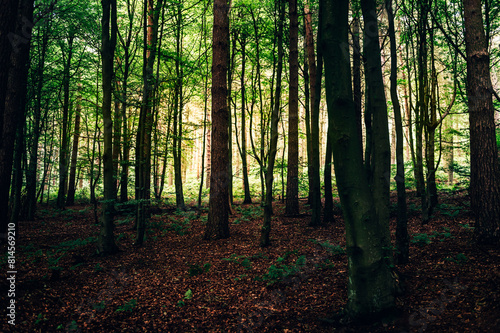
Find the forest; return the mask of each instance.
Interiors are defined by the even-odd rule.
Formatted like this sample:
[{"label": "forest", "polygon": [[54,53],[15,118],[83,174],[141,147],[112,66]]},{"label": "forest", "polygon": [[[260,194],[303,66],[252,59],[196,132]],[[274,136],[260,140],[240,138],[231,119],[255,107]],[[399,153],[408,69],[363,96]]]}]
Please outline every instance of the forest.
[{"label": "forest", "polygon": [[0,215],[2,332],[500,332],[500,0],[481,0],[0,0]]}]

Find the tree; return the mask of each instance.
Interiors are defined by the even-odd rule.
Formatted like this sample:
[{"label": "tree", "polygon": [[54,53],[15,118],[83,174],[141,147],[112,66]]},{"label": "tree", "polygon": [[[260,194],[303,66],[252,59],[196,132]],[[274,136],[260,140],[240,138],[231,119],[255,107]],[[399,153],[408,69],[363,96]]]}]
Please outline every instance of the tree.
[{"label": "tree", "polygon": [[163,5],[163,0],[158,0],[155,5],[154,0],[145,0],[144,5],[144,23],[143,74],[143,83],[142,100],[136,142],[136,200],[138,201],[136,218],[137,234],[135,245],[140,246],[143,244],[147,219],[149,218],[149,213],[151,177],[151,136],[153,124],[153,119],[152,108],[154,101],[154,82],[155,78],[153,73],[155,60],[157,49],[159,16]]},{"label": "tree", "polygon": [[33,12],[33,0],[21,0],[19,1],[4,1],[0,3],[2,10],[0,28],[0,46],[1,50],[0,71],[1,87],[6,89],[0,93],[0,207],[0,233],[6,238],[9,220],[9,192],[11,184],[11,178],[14,148],[14,141],[16,132],[24,107],[23,103],[26,93],[29,64],[29,53],[31,38],[31,32]]},{"label": "tree", "polygon": [[289,69],[290,73],[289,96],[288,152],[288,159],[286,201],[286,215],[299,215],[298,180],[298,164],[299,160],[298,143],[299,145],[298,136],[298,50],[298,23],[297,0],[289,0],[289,7],[290,28],[289,35]]},{"label": "tree", "polygon": [[62,126],[61,133],[61,143],[59,157],[59,186],[57,200],[57,207],[61,209],[65,207],[65,199],[67,191],[68,171],[69,139],[68,131],[69,121],[70,95],[70,81],[71,77],[70,73],[74,49],[74,43],[76,32],[73,27],[71,27],[67,38],[67,46],[62,40],[60,44],[64,62],[62,85],[63,87]]},{"label": "tree", "polygon": [[[321,70],[317,79],[317,70],[315,61],[314,46],[314,40],[312,28],[312,16],[307,3],[305,9],[306,49],[307,47],[307,61],[310,73],[311,115],[311,160],[308,167],[311,169],[310,186],[310,192],[312,213],[312,217],[310,223],[311,226],[316,226],[321,224],[321,208],[322,210],[321,199],[320,172],[319,117],[319,110],[321,83]],[[315,90],[319,90],[318,94]]]},{"label": "tree", "polygon": [[282,84],[283,58],[283,36],[285,12],[284,0],[278,0],[277,4],[279,16],[278,21],[278,30],[275,38],[278,48],[278,52],[276,80],[276,91],[274,97],[274,103],[272,107],[271,124],[271,138],[270,142],[266,175],[266,189],[264,211],[264,219],[261,231],[260,244],[261,247],[267,247],[270,243],[271,219],[273,212],[272,204],[273,200],[273,194],[274,168],[277,150],[278,136],[278,130],[280,107]]},{"label": "tree", "polygon": [[214,0],[213,15],[214,15],[213,32],[213,43],[212,50],[213,54],[212,63],[212,109],[211,116],[212,120],[211,139],[211,162],[210,185],[209,210],[208,222],[205,230],[204,239],[211,240],[225,238],[229,237],[229,227],[228,223],[229,213],[228,172],[228,152],[229,148],[228,135],[228,129],[229,113],[227,99],[227,81],[228,51],[229,21],[228,12],[229,8],[227,0]]},{"label": "tree", "polygon": [[483,25],[481,0],[464,0],[465,35],[467,62],[467,89],[470,129],[470,161],[471,165],[470,186],[471,207],[475,217],[475,234],[479,242],[486,243],[498,243],[500,236],[500,185],[498,159],[495,131],[494,112],[492,97],[493,90],[490,75],[490,59]]},{"label": "tree", "polygon": [[104,126],[104,142],[103,165],[104,198],[102,211],[101,228],[98,245],[99,252],[103,254],[110,254],[115,253],[118,249],[114,239],[114,222],[115,186],[112,153],[113,125],[111,112],[112,100],[113,63],[117,34],[117,15],[116,0],[103,0],[102,3],[103,14],[101,23],[102,25],[102,44],[101,48],[102,64],[102,88],[103,94],[102,111]]},{"label": "tree", "polygon": [[[358,124],[353,100],[350,63],[348,47],[348,0],[327,0],[324,4],[322,24],[322,38],[321,42],[325,64],[325,80],[328,114],[333,126],[332,139],[334,163],[345,223],[349,273],[347,315],[362,320],[376,318],[379,314],[394,309],[394,291],[393,278],[387,260],[390,244],[388,220],[388,202],[385,202],[388,188],[387,161],[390,157],[390,150],[388,144],[388,129],[384,128],[383,121],[388,116],[384,106],[385,100],[380,94],[383,90],[377,21],[374,1],[362,0],[363,15],[366,27],[364,41],[364,54],[366,58],[366,84],[369,95],[366,108],[370,107],[374,126],[374,150],[371,175],[367,174],[360,148],[362,144],[358,129]],[[375,130],[382,132],[375,135]],[[379,194],[382,198],[374,198]]]},{"label": "tree", "polygon": [[73,142],[72,153],[70,163],[70,169],[68,191],[66,201],[66,205],[70,206],[74,205],[74,201],[76,189],[76,174],[78,151],[79,139],[80,135],[81,103],[81,83],[78,85],[79,95],[77,98],[77,102],[75,114],[74,127]]},{"label": "tree", "polygon": [[390,82],[390,92],[395,120],[396,134],[396,159],[397,169],[395,179],[397,186],[397,213],[396,244],[397,252],[396,259],[397,263],[402,264],[408,262],[409,256],[409,238],[407,228],[407,210],[406,197],[405,174],[404,167],[403,128],[400,103],[397,92],[397,56],[396,37],[394,23],[394,18],[392,6],[392,0],[386,0],[385,5],[389,22],[388,32],[390,39],[391,71]]}]

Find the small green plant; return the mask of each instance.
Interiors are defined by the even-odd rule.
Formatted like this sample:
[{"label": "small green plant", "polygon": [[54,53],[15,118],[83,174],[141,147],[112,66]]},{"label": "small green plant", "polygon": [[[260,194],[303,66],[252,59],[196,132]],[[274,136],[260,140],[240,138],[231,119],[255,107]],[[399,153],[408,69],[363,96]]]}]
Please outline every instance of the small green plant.
[{"label": "small green plant", "polygon": [[48,256],[47,258],[49,266],[49,269],[53,271],[60,271],[64,269],[58,265],[60,259],[64,257],[66,255],[64,254],[58,257],[54,256]]},{"label": "small green plant", "polygon": [[190,224],[189,221],[179,219],[173,222],[165,228],[170,231],[174,231],[176,234],[181,236],[185,235],[189,233]]},{"label": "small green plant", "polygon": [[39,313],[35,321],[35,325],[37,325],[44,321],[47,321],[48,320],[45,315],[44,315],[41,313]]},{"label": "small green plant", "polygon": [[135,299],[131,299],[131,300],[127,302],[123,305],[119,306],[115,311],[116,312],[132,312],[134,308],[135,308],[137,304],[137,300]]},{"label": "small green plant", "polygon": [[430,240],[435,236],[429,236],[428,234],[424,233],[416,233],[418,234],[414,234],[413,239],[412,237],[411,242],[420,246],[427,245],[425,244],[429,244],[433,241]]},{"label": "small green plant", "polygon": [[330,243],[327,241],[322,242],[318,241],[315,239],[311,239],[312,242],[319,245],[332,256],[336,255],[345,254],[345,249],[339,245],[334,245]]},{"label": "small green plant", "polygon": [[468,224],[459,224],[461,227],[467,230],[474,230],[474,227],[473,227]]},{"label": "small green plant", "polygon": [[316,264],[316,267],[323,270],[333,269],[335,266],[335,264],[328,259],[326,259],[324,260],[318,264]]},{"label": "small green plant", "polygon": [[102,302],[94,303],[92,305],[92,309],[98,311],[103,311],[106,307],[106,305],[104,301],[100,301]]},{"label": "small green plant", "polygon": [[211,266],[211,264],[210,263],[206,263],[202,266],[197,264],[191,264],[188,271],[189,276],[196,276],[201,274],[205,272],[208,272]]},{"label": "small green plant", "polygon": [[188,289],[185,294],[183,299],[178,301],[177,306],[181,307],[185,305],[185,300],[189,300],[192,299],[193,294],[191,289]]},{"label": "small green plant", "polygon": [[93,267],[94,272],[99,272],[103,271],[103,267],[99,264],[101,263],[97,263],[94,267],[94,269]]},{"label": "small green plant", "polygon": [[441,242],[447,239],[454,238],[454,236],[452,236],[449,228],[445,227],[443,227],[443,232],[439,232],[435,231],[433,232],[433,236],[439,238],[439,242],[440,240]]},{"label": "small green plant", "polygon": [[270,286],[276,283],[278,283],[291,276],[297,273],[305,266],[306,262],[306,257],[303,255],[299,256],[293,263],[286,263],[288,259],[291,254],[295,254],[297,251],[286,252],[283,257],[278,257],[275,264],[270,266],[268,272],[260,277],[255,278],[258,280],[267,282],[267,286]]},{"label": "small green plant", "polygon": [[444,259],[451,262],[453,262],[460,265],[467,262],[468,260],[464,253],[460,253],[453,257],[448,257]]},{"label": "small green plant", "polygon": [[223,260],[235,263],[242,265],[245,269],[251,269],[252,265],[252,264],[249,258],[245,256],[239,256],[235,254],[233,254],[228,258],[223,258]]}]

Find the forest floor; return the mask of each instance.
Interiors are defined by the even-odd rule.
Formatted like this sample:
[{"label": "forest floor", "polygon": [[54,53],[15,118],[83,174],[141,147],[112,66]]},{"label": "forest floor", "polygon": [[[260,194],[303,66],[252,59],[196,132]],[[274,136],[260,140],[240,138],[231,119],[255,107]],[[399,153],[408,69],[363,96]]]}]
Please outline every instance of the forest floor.
[{"label": "forest floor", "polygon": [[[258,246],[262,211],[258,204],[234,206],[235,214],[230,217],[231,238],[212,242],[202,240],[207,217],[207,211],[178,212],[168,207],[159,207],[152,217],[144,246],[134,248],[133,216],[124,214],[116,217],[115,233],[120,250],[118,254],[105,257],[96,255],[96,240],[100,229],[95,223],[92,205],[77,205],[62,211],[40,206],[37,221],[20,223],[17,230],[16,249],[16,326],[8,325],[5,317],[0,320],[0,331],[5,332],[421,332],[500,332],[500,249],[474,243],[471,216],[467,209],[468,199],[464,193],[440,193],[441,203],[429,224],[422,226],[416,198],[411,197],[409,208],[410,264],[397,267],[403,293],[396,299],[400,312],[395,318],[368,325],[329,320],[346,304],[347,269],[344,230],[338,203],[335,223],[316,229],[308,227],[308,208],[303,204],[301,217],[285,217],[282,204],[277,201],[272,229],[272,245],[266,249]],[[3,317],[7,302],[5,291],[0,295]],[[7,290],[6,278],[2,278],[0,290]],[[394,234],[395,220],[394,211],[390,228]],[[6,267],[6,258],[2,258],[2,267]]]}]

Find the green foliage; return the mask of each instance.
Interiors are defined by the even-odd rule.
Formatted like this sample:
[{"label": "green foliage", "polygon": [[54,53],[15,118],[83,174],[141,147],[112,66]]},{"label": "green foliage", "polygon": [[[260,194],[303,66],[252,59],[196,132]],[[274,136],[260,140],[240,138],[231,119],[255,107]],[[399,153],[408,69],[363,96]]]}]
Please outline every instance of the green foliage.
[{"label": "green foliage", "polygon": [[184,219],[180,219],[175,221],[168,225],[166,229],[170,231],[174,231],[176,234],[181,236],[185,235],[189,233],[189,228],[191,227],[190,222]]},{"label": "green foliage", "polygon": [[270,266],[267,273],[259,277],[256,277],[256,280],[262,281],[266,282],[268,286],[281,282],[285,279],[297,273],[305,266],[306,262],[306,257],[303,255],[300,256],[293,262],[286,263],[291,255],[294,254],[298,251],[290,251],[285,253],[284,257],[278,257],[275,264]]},{"label": "green foliage", "polygon": [[[104,301],[101,301],[97,303],[93,303],[92,305],[92,309],[94,310],[101,311],[105,310],[106,306],[106,305]],[[121,310],[119,311],[124,311],[122,310]]]},{"label": "green foliage", "polygon": [[40,312],[37,316],[37,317],[35,321],[35,325],[37,325],[44,321],[47,321],[48,320],[45,315],[44,315],[41,313]]},{"label": "green foliage", "polygon": [[180,307],[184,306],[186,304],[185,301],[185,300],[189,300],[192,299],[193,294],[191,289],[188,289],[184,295],[184,297],[183,299],[178,301],[177,306]]},{"label": "green foliage", "polygon": [[58,257],[54,256],[49,256],[47,257],[49,268],[50,270],[55,271],[59,271],[63,270],[63,268],[59,266],[58,267],[59,260],[65,256],[65,254],[62,255]]},{"label": "green foliage", "polygon": [[103,271],[103,267],[99,264],[101,263],[97,263],[94,267],[94,272],[99,272]]},{"label": "green foliage", "polygon": [[114,311],[117,312],[132,312],[134,308],[135,308],[137,304],[137,300],[135,299],[131,299],[131,300],[120,306]]},{"label": "green foliage", "polygon": [[462,208],[461,207],[457,207],[450,205],[445,204],[441,204],[436,207],[441,213],[443,215],[447,216],[451,218],[455,218],[460,212]]},{"label": "green foliage", "polygon": [[235,255],[237,254],[232,254],[229,258],[225,258],[221,259],[223,260],[239,264],[245,268],[247,270],[252,268],[252,264],[249,258],[243,255],[241,256]]},{"label": "green foliage", "polygon": [[432,242],[431,239],[431,238],[435,236],[429,236],[428,234],[424,233],[416,233],[418,234],[414,234],[413,239],[412,237],[411,242],[420,246],[427,245],[425,244],[429,244]]},{"label": "green foliage", "polygon": [[188,272],[189,276],[196,276],[201,274],[210,270],[211,265],[210,263],[206,263],[202,266],[197,264],[191,264],[190,263]]},{"label": "green foliage", "polygon": [[433,237],[439,238],[439,241],[443,241],[447,239],[454,238],[454,236],[452,236],[449,228],[445,227],[443,227],[443,232],[439,232],[435,231],[433,233]]},{"label": "green foliage", "polygon": [[448,257],[444,259],[451,262],[453,262],[460,265],[466,263],[468,260],[464,253],[460,253],[453,257]]},{"label": "green foliage", "polygon": [[334,245],[330,243],[327,241],[322,242],[318,241],[315,239],[310,239],[310,241],[314,243],[319,245],[332,256],[345,254],[345,249],[339,245]]},{"label": "green foliage", "polygon": [[333,269],[335,266],[335,264],[328,259],[324,259],[323,261],[318,264],[316,264],[316,267],[323,270]]},{"label": "green foliage", "polygon": [[459,224],[461,227],[467,230],[474,230],[474,227],[473,227],[468,224]]},{"label": "green foliage", "polygon": [[56,249],[56,252],[65,251],[70,251],[75,249],[78,247],[88,245],[86,244],[96,243],[97,239],[98,238],[92,236],[85,239],[83,239],[79,238],[79,239],[62,242],[57,245],[52,246],[52,248]]}]

